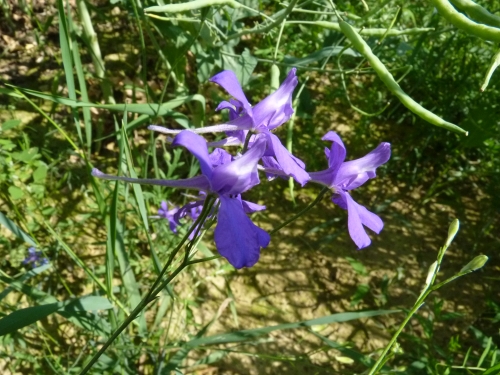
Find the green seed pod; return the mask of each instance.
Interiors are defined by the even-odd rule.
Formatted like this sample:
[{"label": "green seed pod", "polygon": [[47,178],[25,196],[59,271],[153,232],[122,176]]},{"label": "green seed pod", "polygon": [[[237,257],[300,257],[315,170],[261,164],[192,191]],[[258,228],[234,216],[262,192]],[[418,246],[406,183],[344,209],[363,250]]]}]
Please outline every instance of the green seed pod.
[{"label": "green seed pod", "polygon": [[478,4],[470,0],[451,0],[451,3],[460,10],[465,12],[469,17],[475,21],[491,26],[500,28],[500,17],[493,14]]},{"label": "green seed pod", "polygon": [[488,257],[484,255],[480,255],[476,257],[465,266],[459,271],[459,274],[464,274],[472,272],[479,269],[483,267],[486,262],[488,261]]},{"label": "green seed pod", "polygon": [[145,12],[164,13],[177,13],[200,9],[205,7],[212,6],[221,6],[225,5],[234,8],[238,8],[242,6],[236,0],[196,0],[178,4],[170,4],[145,8]]},{"label": "green seed pod", "polygon": [[[357,30],[360,35],[373,36],[379,36],[381,37],[385,35],[388,36],[416,35],[432,31],[435,29],[433,28],[416,28],[400,30],[396,29],[392,29],[388,30],[385,28],[364,28]],[[288,22],[291,23],[303,23],[312,24],[328,29],[338,31],[342,30],[338,22],[319,21],[312,22],[300,21]]]},{"label": "green seed pod", "polygon": [[446,239],[445,247],[449,247],[454,238],[457,233],[459,229],[459,221],[458,219],[454,219],[450,225],[449,227],[447,241]]},{"label": "green seed pod", "polygon": [[488,26],[474,22],[464,15],[460,13],[446,0],[431,0],[432,3],[436,8],[440,14],[442,16],[456,27],[472,35],[477,36],[485,40],[500,42],[500,29]]},{"label": "green seed pod", "polygon": [[402,104],[419,117],[432,124],[458,133],[467,135],[468,132],[454,124],[446,121],[423,107],[415,101],[403,91],[390,72],[380,60],[372,51],[368,45],[361,37],[349,24],[344,21],[339,22],[341,30],[354,47],[356,49],[366,58],[379,77],[389,90],[400,100]]},{"label": "green seed pod", "polygon": [[279,67],[275,64],[274,63],[271,67],[271,73],[270,71],[271,79],[270,85],[271,87],[271,93],[272,93],[278,89],[280,85],[280,72]]}]

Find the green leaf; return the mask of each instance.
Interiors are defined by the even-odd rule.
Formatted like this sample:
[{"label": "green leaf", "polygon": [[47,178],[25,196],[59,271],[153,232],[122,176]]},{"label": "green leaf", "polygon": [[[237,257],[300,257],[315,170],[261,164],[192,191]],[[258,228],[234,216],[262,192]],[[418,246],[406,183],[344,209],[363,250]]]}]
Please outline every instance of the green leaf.
[{"label": "green leaf", "polygon": [[107,310],[113,308],[113,306],[107,298],[99,296],[86,296],[75,300],[70,301],[64,309],[64,311],[68,312],[89,311]]},{"label": "green leaf", "polygon": [[360,261],[350,257],[346,257],[345,259],[347,260],[355,272],[362,276],[366,276],[369,274],[368,273],[365,267]]},{"label": "green leaf", "polygon": [[37,245],[34,240],[21,229],[12,221],[8,218],[2,213],[0,211],[0,224],[10,231],[19,238],[21,239],[30,245],[36,247]]},{"label": "green leaf", "polygon": [[498,375],[500,372],[500,363],[496,365],[492,367],[491,367],[484,372],[483,371],[482,375]]},{"label": "green leaf", "polygon": [[62,307],[61,303],[52,303],[39,306],[30,307],[18,310],[13,312],[0,320],[0,336],[2,336],[16,331],[19,329],[32,324],[42,319],[55,312]]},{"label": "green leaf", "polygon": [[352,306],[356,306],[366,295],[369,291],[370,289],[369,285],[365,284],[359,284],[357,287],[356,291],[352,297],[351,296],[351,301],[350,305]]},{"label": "green leaf", "polygon": [[[37,91],[27,89],[17,88],[20,91],[28,95],[37,97],[74,108],[85,107],[106,109],[114,111],[124,112],[125,111],[133,113],[144,114],[152,116],[167,116],[173,113],[173,109],[192,101],[196,101],[200,102],[201,107],[205,109],[205,99],[202,95],[197,94],[186,96],[180,96],[167,102],[160,104],[153,103],[145,104],[134,103],[126,104],[102,104],[79,101],[64,97],[42,93]],[[175,115],[179,115],[176,111]]]},{"label": "green leaf", "polygon": [[[76,313],[72,311],[67,312],[65,309],[61,309],[56,312],[78,327],[85,329],[94,334],[98,334],[104,336],[108,336],[110,333],[109,323],[98,315],[80,312]],[[0,275],[0,280],[9,285],[9,288],[12,288],[26,295],[41,305],[53,304],[58,303],[61,307],[65,307],[64,303],[59,302],[55,297],[37,288],[31,286],[24,283],[27,279],[26,274],[17,279],[13,279],[6,277]],[[50,267],[50,265],[44,265],[46,266],[39,267],[29,272],[39,273]],[[75,300],[71,300],[65,303],[75,302]]]},{"label": "green leaf", "polygon": [[9,120],[4,122],[1,127],[2,130],[5,131],[18,126],[20,123],[21,125],[21,120],[13,119],[14,120]]},{"label": "green leaf", "polygon": [[[335,314],[330,315],[310,320],[292,323],[288,323],[272,326],[254,329],[244,330],[215,335],[203,338],[196,338],[184,344],[178,352],[170,359],[168,364],[163,370],[162,374],[168,374],[181,364],[184,358],[189,354],[190,350],[203,345],[208,345],[232,343],[242,342],[256,339],[261,336],[266,335],[274,331],[300,328],[311,327],[318,325],[346,322],[348,321],[400,312],[400,310],[381,310],[377,311],[371,311],[351,312]],[[347,355],[345,351],[343,354]]]},{"label": "green leaf", "polygon": [[[52,267],[50,264],[46,264],[39,267],[37,267],[29,271],[28,271],[17,279],[16,281],[22,283],[26,282],[26,281]],[[9,293],[15,289],[13,286],[9,286],[3,290],[0,294],[0,301],[4,299]]]},{"label": "green leaf", "polygon": [[19,329],[34,323],[63,308],[65,312],[76,312],[101,310],[110,309],[113,307],[109,301],[106,298],[97,296],[86,296],[78,299],[52,303],[36,306],[26,308],[15,311],[0,320],[0,336],[17,331]]},{"label": "green leaf", "polygon": [[47,167],[46,165],[42,164],[33,172],[33,177],[35,182],[37,183],[41,183],[45,180],[47,173],[48,168]]},{"label": "green leaf", "polygon": [[15,186],[11,185],[10,187],[9,185],[8,191],[12,199],[15,200],[21,199],[24,195],[24,191],[19,188]]},{"label": "green leaf", "polygon": [[[143,196],[142,188],[140,184],[132,184],[132,186],[144,229],[147,237],[150,248],[152,259],[157,273],[159,273],[162,268],[158,257],[154,249],[150,234],[147,210],[146,208],[144,194]],[[126,164],[128,172],[133,179],[138,177],[134,169],[132,158],[126,131],[126,119],[124,116],[124,127],[122,130],[122,138],[124,154],[125,154]]]},{"label": "green leaf", "polygon": [[189,341],[186,345],[193,346],[206,345],[226,343],[230,343],[246,341],[278,330],[284,330],[315,326],[316,325],[328,324],[345,322],[355,320],[399,312],[399,310],[381,310],[379,311],[372,311],[350,312],[334,314],[314,319],[292,323],[288,323],[272,326],[254,329],[244,330],[216,335],[204,338],[196,339]]},{"label": "green leaf", "polygon": [[[73,70],[72,47],[68,29],[67,19],[64,7],[66,2],[62,0],[57,0],[57,4],[59,20],[59,33],[61,54],[68,92],[69,98],[76,101],[76,88],[74,78]],[[74,122],[80,143],[83,143],[82,134],[79,121],[79,117],[77,112],[73,107],[72,113]],[[68,6],[68,12],[69,10],[69,4]]]},{"label": "green leaf", "polygon": [[223,47],[223,50],[229,54],[222,54],[222,68],[232,70],[236,75],[238,79],[241,84],[241,86],[245,86],[249,81],[254,70],[257,65],[257,59],[251,55],[249,50],[245,49],[241,56],[232,56],[234,53],[233,49],[229,47]]},{"label": "green leaf", "polygon": [[12,153],[12,157],[16,160],[26,163],[28,163],[34,159],[38,154],[38,149],[39,148],[36,147],[28,149],[21,151],[23,152],[16,152]]}]

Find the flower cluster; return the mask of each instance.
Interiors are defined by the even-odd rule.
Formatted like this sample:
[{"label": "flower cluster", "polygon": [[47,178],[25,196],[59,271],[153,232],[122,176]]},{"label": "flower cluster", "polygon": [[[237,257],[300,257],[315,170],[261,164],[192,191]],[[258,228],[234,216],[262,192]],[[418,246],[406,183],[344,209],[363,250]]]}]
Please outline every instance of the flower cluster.
[{"label": "flower cluster", "polygon": [[[351,237],[360,250],[371,243],[363,225],[379,234],[383,227],[383,222],[378,216],[353,200],[349,192],[375,176],[376,169],[389,160],[391,152],[389,143],[383,143],[362,158],[345,162],[346,150],[339,136],[330,130],[322,139],[331,143],[331,147],[325,149],[329,167],[322,171],[308,172],[303,162],[287,150],[272,131],[289,120],[293,113],[292,96],[297,83],[296,70],[292,69],[279,89],[254,106],[249,103],[233,71],[223,71],[210,79],[225,89],[232,98],[219,104],[218,110],[224,109],[229,111],[229,119],[227,123],[196,129],[179,131],[154,125],[149,126],[150,130],[176,136],[171,140],[172,146],[182,146],[194,155],[200,163],[201,175],[189,179],[173,180],[138,179],[108,175],[96,169],[92,171],[93,176],[104,179],[198,190],[200,194],[198,199],[180,208],[168,209],[167,203],[163,202],[158,214],[168,220],[170,228],[174,233],[181,217],[190,216],[195,220],[208,196],[216,197],[217,212],[211,211],[209,215],[217,217],[214,238],[217,249],[235,268],[251,267],[258,261],[261,248],[267,247],[270,241],[270,235],[251,221],[247,214],[265,209],[265,207],[242,199],[241,194],[260,183],[258,170],[264,171],[268,177],[292,177],[302,186],[311,181],[329,187],[333,193],[332,201],[348,212],[348,229]],[[220,141],[208,143],[200,134],[224,131],[227,137]],[[219,146],[233,146],[244,145],[242,154],[232,155]],[[209,147],[216,147],[210,153]]]},{"label": "flower cluster", "polygon": [[22,262],[23,265],[28,265],[28,264],[32,266],[32,268],[36,268],[37,266],[41,266],[47,264],[48,264],[48,259],[44,257],[43,258],[43,253],[41,251],[37,251],[35,247],[30,247],[28,250],[28,254],[27,256]]}]

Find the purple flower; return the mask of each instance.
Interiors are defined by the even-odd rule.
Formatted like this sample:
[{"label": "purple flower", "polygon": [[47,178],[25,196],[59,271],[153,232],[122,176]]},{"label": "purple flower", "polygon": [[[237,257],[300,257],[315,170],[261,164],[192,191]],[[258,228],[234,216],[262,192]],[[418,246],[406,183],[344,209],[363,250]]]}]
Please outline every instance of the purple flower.
[{"label": "purple flower", "polygon": [[[209,155],[206,141],[200,136],[190,131],[182,131],[173,140],[172,145],[186,147],[199,161],[202,175],[187,179],[173,180],[137,179],[126,177],[107,175],[96,169],[92,170],[92,175],[99,178],[111,180],[118,180],[127,182],[194,189],[211,194],[217,195],[220,203],[214,235],[216,246],[220,254],[227,258],[230,263],[236,268],[251,267],[258,261],[261,247],[267,247],[270,241],[269,234],[254,224],[245,213],[256,211],[264,207],[241,200],[240,194],[248,190],[260,182],[257,170],[257,163],[264,153],[266,148],[266,142],[265,138],[256,139],[252,148],[238,158],[234,158],[224,150],[217,149]],[[176,214],[179,218],[182,213],[202,206],[206,199],[202,198],[179,209]]]},{"label": "purple flower", "polygon": [[44,257],[43,258],[43,253],[40,251],[36,251],[36,247],[30,247],[28,250],[28,255],[22,262],[22,264],[26,265],[31,264],[32,268],[43,265],[48,264],[48,259]]},{"label": "purple flower", "polygon": [[344,162],[346,155],[346,151],[343,143],[339,136],[334,132],[330,131],[321,139],[333,142],[331,148],[325,150],[329,165],[328,169],[322,171],[308,173],[311,177],[311,181],[319,183],[331,188],[335,192],[331,200],[336,204],[348,211],[348,230],[351,237],[359,249],[369,246],[371,241],[362,225],[369,228],[378,234],[383,229],[383,223],[379,216],[369,211],[363,206],[355,202],[350,195],[349,191],[355,189],[363,184],[369,179],[376,177],[376,169],[388,161],[391,154],[390,144],[385,142],[382,143],[376,148],[360,159]]},{"label": "purple flower", "polygon": [[170,229],[173,233],[177,233],[177,226],[179,225],[179,221],[175,219],[175,215],[178,211],[179,209],[178,208],[174,206],[170,211],[168,208],[168,204],[166,201],[162,201],[161,206],[158,210],[158,215],[163,218],[168,220]]},{"label": "purple flower", "polygon": [[[219,104],[217,110],[225,109],[229,110],[229,119],[228,123],[191,130],[199,134],[203,133],[226,132],[229,138],[210,144],[220,146],[241,145],[245,139],[248,131],[264,134],[267,140],[267,148],[264,156],[273,160],[269,163],[276,162],[281,170],[288,176],[292,176],[296,181],[303,185],[309,180],[309,176],[305,170],[305,164],[299,159],[293,156],[281,143],[278,137],[270,132],[290,119],[293,113],[292,102],[292,94],[298,82],[295,67],[289,73],[286,79],[276,91],[254,106],[249,103],[235,74],[229,70],[222,71],[210,79],[222,87],[234,98],[229,101],[224,101]],[[148,129],[167,134],[179,134],[180,130],[167,129],[156,125],[150,125]],[[253,136],[248,147],[252,148],[254,143],[258,136]]]}]

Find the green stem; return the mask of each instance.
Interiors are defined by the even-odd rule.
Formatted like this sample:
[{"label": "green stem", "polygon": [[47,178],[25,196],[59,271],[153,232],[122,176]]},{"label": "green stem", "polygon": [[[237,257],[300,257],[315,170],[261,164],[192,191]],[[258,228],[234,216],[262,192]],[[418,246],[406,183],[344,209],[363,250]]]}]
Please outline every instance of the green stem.
[{"label": "green stem", "polygon": [[405,327],[406,325],[417,311],[423,304],[428,295],[441,286],[441,284],[433,287],[435,281],[438,273],[445,253],[449,245],[448,244],[440,248],[435,266],[432,270],[432,276],[429,281],[429,276],[427,277],[426,284],[424,288],[416,302],[389,342],[376,362],[371,369],[368,375],[374,375],[379,371],[386,361],[386,358],[388,353],[396,342],[399,336]]},{"label": "green stem", "polygon": [[92,23],[90,14],[84,0],[77,0],[77,4],[81,19],[83,28],[83,32],[85,39],[87,39],[91,51],[91,55],[96,75],[99,79],[105,102],[108,103],[115,104],[115,100],[113,96],[113,91],[110,83],[105,76],[105,65],[100,48],[97,36]]},{"label": "green stem", "polygon": [[306,207],[298,213],[275,228],[271,231],[270,230],[269,234],[272,235],[277,232],[284,227],[291,223],[304,214],[314,207],[316,204],[320,202],[320,201],[329,189],[328,187],[324,187],[320,192],[313,202]]},{"label": "green stem", "polygon": [[250,138],[252,137],[253,133],[252,131],[248,131],[248,132],[245,139],[244,145],[242,150],[242,154],[243,154],[247,151],[249,144]]},{"label": "green stem", "polygon": [[252,34],[257,33],[266,33],[272,29],[280,24],[292,11],[298,0],[292,0],[282,14],[278,17],[272,22],[265,26],[258,26],[251,29],[245,30],[229,35],[226,39],[226,41],[232,39],[238,38],[244,35]]},{"label": "green stem", "polygon": [[[356,30],[360,35],[369,36],[381,37],[385,35],[390,36],[415,35],[432,31],[434,31],[434,28],[414,28],[401,30],[397,29],[377,28],[356,28]],[[339,22],[317,21],[293,20],[285,22],[287,25],[296,24],[305,24],[317,26],[327,29],[338,31],[342,31]]]},{"label": "green stem", "polygon": [[86,375],[88,372],[101,356],[113,342],[130,324],[148,304],[155,300],[155,299],[159,292],[178,275],[189,263],[185,260],[172,272],[168,278],[161,282],[162,278],[168,270],[176,255],[181,249],[191,233],[196,229],[199,233],[199,226],[207,217],[215,201],[214,197],[209,196],[206,200],[200,215],[180,242],[172,252],[167,262],[155,282],[146,295],[125,320],[115,331],[98,352],[94,355],[90,361],[81,372],[80,375]]}]

